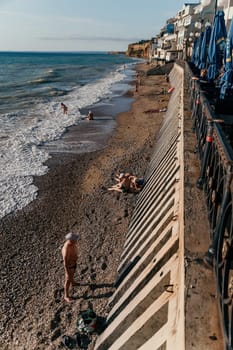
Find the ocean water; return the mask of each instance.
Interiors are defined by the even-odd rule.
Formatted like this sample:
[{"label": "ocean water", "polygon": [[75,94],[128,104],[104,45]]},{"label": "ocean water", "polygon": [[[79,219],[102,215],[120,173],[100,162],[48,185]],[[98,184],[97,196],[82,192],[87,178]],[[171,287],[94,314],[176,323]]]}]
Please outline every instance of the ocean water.
[{"label": "ocean water", "polygon": [[[45,174],[48,170],[44,163],[50,156],[47,150],[41,146],[62,137],[68,127],[79,124],[82,117],[81,110],[95,104],[113,94],[124,93],[121,89],[115,88],[123,82],[132,78],[135,73],[134,66],[137,61],[122,55],[112,55],[104,53],[28,53],[0,52],[0,218],[22,208],[37,197],[37,189],[33,182],[33,176],[39,176]],[[60,105],[62,101],[69,107],[68,114],[63,114]]]}]

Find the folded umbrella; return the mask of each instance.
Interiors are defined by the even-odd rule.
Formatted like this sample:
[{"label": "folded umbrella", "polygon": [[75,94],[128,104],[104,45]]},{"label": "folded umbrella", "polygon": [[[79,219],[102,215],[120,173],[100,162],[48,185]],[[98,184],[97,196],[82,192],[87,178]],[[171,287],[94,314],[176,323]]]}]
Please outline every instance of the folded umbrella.
[{"label": "folded umbrella", "polygon": [[227,94],[228,90],[233,88],[233,18],[231,21],[226,41],[225,54],[225,56],[224,73],[220,81],[221,88],[220,93],[220,99],[224,99]]},{"label": "folded umbrella", "polygon": [[208,58],[209,64],[207,76],[209,81],[213,81],[217,76],[219,72],[219,71],[223,64],[223,56],[227,34],[226,29],[224,17],[224,12],[222,11],[218,11],[215,16],[213,28],[211,34],[208,52]]},{"label": "folded umbrella", "polygon": [[211,31],[212,29],[210,25],[208,25],[205,29],[202,41],[200,53],[199,65],[199,69],[203,69],[207,68],[207,62],[208,50],[210,41]]}]

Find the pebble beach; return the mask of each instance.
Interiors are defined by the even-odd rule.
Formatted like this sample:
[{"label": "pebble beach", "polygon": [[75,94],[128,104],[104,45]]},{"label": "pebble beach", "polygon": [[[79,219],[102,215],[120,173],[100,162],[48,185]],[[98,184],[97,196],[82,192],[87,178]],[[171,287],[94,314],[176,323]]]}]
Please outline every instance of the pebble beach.
[{"label": "pebble beach", "polygon": [[[0,227],[1,244],[0,249],[1,274],[0,293],[0,348],[4,350],[13,349],[24,350],[62,349],[61,336],[65,334],[74,335],[78,312],[90,303],[99,316],[106,317],[108,313],[108,300],[114,290],[114,284],[126,233],[137,199],[137,194],[110,192],[106,189],[115,183],[114,178],[118,172],[131,172],[139,177],[143,177],[150,160],[165,113],[156,110],[166,110],[170,94],[162,94],[170,88],[163,75],[146,75],[149,65],[142,63],[136,68],[140,77],[140,83],[136,92],[134,81],[126,96],[132,103],[129,111],[121,113],[121,106],[116,107],[116,120],[114,126],[108,130],[108,135],[100,139],[99,135],[88,134],[92,141],[96,137],[103,145],[102,149],[85,153],[54,153],[47,163],[49,170],[48,174],[33,179],[39,190],[37,199],[18,212],[8,215],[1,220]],[[74,301],[71,305],[63,301],[63,283],[64,275],[61,252],[65,234],[71,230],[80,234],[78,264],[76,279],[79,285],[72,290]],[[69,131],[76,138],[80,137],[81,128],[77,126]],[[87,128],[94,128],[94,124],[87,122]],[[89,348],[94,349],[95,336]]]}]

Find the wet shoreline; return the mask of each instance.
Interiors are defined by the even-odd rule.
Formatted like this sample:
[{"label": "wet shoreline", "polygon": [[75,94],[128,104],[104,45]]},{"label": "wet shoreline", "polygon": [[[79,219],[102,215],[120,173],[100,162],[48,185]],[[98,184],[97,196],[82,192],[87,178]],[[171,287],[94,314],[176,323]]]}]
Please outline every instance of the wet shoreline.
[{"label": "wet shoreline", "polygon": [[[105,148],[109,139],[113,134],[117,125],[116,118],[121,113],[129,111],[134,100],[133,91],[132,89],[133,81],[129,82],[124,81],[121,85],[119,92],[116,92],[120,94],[107,99],[104,99],[93,105],[81,110],[82,119],[77,124],[70,127],[63,134],[60,139],[45,144],[39,147],[49,152],[50,158],[45,164],[49,166],[52,157],[57,154],[63,155],[72,154],[78,154],[94,152]],[[90,121],[85,118],[90,109],[94,114],[94,120]]]}]

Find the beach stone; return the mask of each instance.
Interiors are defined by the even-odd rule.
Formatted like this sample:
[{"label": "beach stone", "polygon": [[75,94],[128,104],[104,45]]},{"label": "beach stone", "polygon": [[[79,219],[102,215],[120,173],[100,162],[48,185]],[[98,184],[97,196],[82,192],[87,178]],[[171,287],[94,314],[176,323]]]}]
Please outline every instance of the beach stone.
[{"label": "beach stone", "polygon": [[101,268],[102,270],[106,270],[107,266],[108,265],[104,262],[103,264],[102,262]]}]

